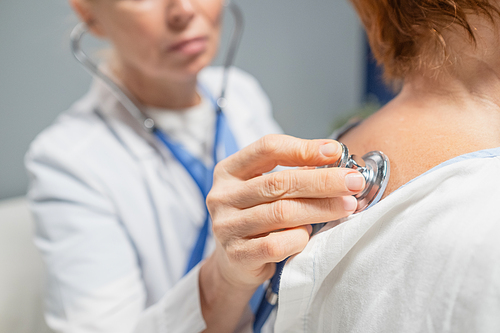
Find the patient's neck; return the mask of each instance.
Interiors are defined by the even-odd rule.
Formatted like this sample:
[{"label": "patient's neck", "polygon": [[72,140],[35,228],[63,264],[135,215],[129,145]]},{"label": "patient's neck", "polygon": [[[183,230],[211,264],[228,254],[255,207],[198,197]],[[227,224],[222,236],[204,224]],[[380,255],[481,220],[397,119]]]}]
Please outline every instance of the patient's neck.
[{"label": "patient's neck", "polygon": [[438,80],[422,75],[406,80],[401,91],[396,98],[360,125],[339,139],[349,147],[350,152],[361,155],[372,150],[380,150],[387,154],[391,162],[391,178],[385,195],[387,195],[412,179],[447,160],[466,153],[500,146],[500,81],[495,72],[486,69],[479,75],[472,75],[468,78],[463,75],[449,75]]}]

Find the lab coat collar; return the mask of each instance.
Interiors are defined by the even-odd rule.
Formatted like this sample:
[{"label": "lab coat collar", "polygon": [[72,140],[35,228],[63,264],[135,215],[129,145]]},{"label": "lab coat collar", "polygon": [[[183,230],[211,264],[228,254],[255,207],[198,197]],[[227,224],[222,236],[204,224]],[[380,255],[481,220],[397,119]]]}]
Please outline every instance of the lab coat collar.
[{"label": "lab coat collar", "polygon": [[[91,89],[90,94],[95,100],[94,104],[97,112],[102,116],[110,128],[137,159],[144,159],[149,158],[153,155],[159,154],[165,159],[171,158],[170,152],[157,139],[155,135],[145,130],[143,127],[125,108],[102,81],[94,79]],[[252,116],[253,111],[234,113],[230,111],[250,107],[244,103],[236,105],[231,97],[232,94],[240,95],[243,100],[246,93],[237,87],[232,87],[228,92],[228,104],[224,111],[227,118],[230,124],[240,123],[244,127],[252,127],[257,118]],[[223,71],[221,67],[215,68],[207,68],[199,73],[198,80],[213,97],[218,96],[221,86]],[[117,82],[106,66],[102,66],[100,69]],[[138,105],[138,107],[144,109],[144,106]],[[243,143],[239,142],[240,148]]]},{"label": "lab coat collar", "polygon": [[149,158],[159,152],[164,158],[167,155],[164,149],[161,149],[159,143],[154,135],[143,128],[141,124],[131,115],[103,82],[95,78],[91,88],[91,93],[95,98],[95,111],[105,121],[109,128],[137,159],[141,160]]}]

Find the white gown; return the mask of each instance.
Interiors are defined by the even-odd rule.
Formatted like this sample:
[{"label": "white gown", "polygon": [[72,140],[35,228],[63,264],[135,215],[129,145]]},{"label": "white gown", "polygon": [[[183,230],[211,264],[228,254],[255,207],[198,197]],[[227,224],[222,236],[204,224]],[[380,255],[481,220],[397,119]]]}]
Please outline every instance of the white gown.
[{"label": "white gown", "polygon": [[444,163],[408,183],[368,210],[347,218],[341,225],[324,229],[313,237],[304,251],[288,261],[283,273],[280,288],[276,332],[398,332],[442,332],[465,333],[500,332],[500,147],[464,155]]},{"label": "white gown", "polygon": [[[30,190],[28,195],[36,221],[36,244],[41,251],[47,266],[49,283],[46,295],[46,318],[49,326],[58,332],[78,333],[179,332],[199,332],[205,328],[198,293],[198,265],[188,276],[183,277],[191,251],[205,218],[204,199],[196,185],[184,168],[156,138],[142,129],[141,125],[127,113],[116,99],[102,83],[94,82],[90,92],[36,139],[26,157],[26,165],[31,178]],[[231,72],[227,92],[228,103],[225,114],[240,149],[268,133],[279,133],[280,129],[272,117],[269,101],[256,80],[244,72],[235,69]],[[189,113],[184,117],[168,117],[160,126],[198,155],[204,151],[211,152],[210,143],[196,151],[196,140],[214,137],[215,110],[209,106],[205,116],[203,108]],[[199,81],[215,98],[220,93],[221,68],[207,68],[199,74]],[[184,131],[176,127],[174,120],[180,126],[187,120],[194,134],[189,143]],[[213,249],[213,240],[210,236],[208,247]],[[246,318],[246,328],[252,319]]]}]

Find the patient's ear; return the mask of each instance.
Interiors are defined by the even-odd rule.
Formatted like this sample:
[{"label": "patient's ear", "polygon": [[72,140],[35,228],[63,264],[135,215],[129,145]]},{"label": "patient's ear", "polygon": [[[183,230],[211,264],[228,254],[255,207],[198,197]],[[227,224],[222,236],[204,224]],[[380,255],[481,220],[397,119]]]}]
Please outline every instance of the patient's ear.
[{"label": "patient's ear", "polygon": [[69,0],[70,4],[73,9],[77,14],[79,16],[80,20],[86,23],[90,31],[94,36],[102,38],[106,36],[106,34],[102,26],[96,18],[94,14],[95,9],[92,5],[89,0]]}]

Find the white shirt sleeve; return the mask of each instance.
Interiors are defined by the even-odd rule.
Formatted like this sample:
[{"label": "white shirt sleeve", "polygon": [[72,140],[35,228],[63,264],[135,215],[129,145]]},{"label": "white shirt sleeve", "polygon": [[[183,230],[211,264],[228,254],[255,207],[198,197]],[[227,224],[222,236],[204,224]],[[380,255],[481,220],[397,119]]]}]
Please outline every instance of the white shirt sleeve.
[{"label": "white shirt sleeve", "polygon": [[194,268],[171,290],[156,304],[148,308],[140,318],[134,333],[156,333],[177,332],[181,333],[200,332],[206,329],[206,325],[203,318],[201,310],[199,290],[199,275],[201,263]]},{"label": "white shirt sleeve", "polygon": [[155,333],[160,332],[200,332],[206,327],[201,311],[198,279],[199,267],[183,278],[154,305],[146,309],[147,292],[141,274],[140,261],[126,230],[122,226],[112,201],[107,197],[105,188],[82,166],[82,161],[69,154],[58,151],[51,145],[39,145],[27,155],[26,165],[31,177],[31,187],[28,195],[36,223],[35,241],[43,256],[49,274],[45,305],[47,324],[56,332],[84,333],[127,332]]},{"label": "white shirt sleeve", "polygon": [[500,195],[500,179],[490,177],[490,170],[500,169],[500,147],[496,156],[487,151],[473,153],[455,158],[453,164],[448,161],[406,184],[369,209],[344,219],[340,225],[333,221],[312,238],[303,251],[289,260],[283,271],[280,286],[276,332],[394,332],[417,333],[427,332],[480,333],[500,332],[500,243],[497,238],[500,233],[500,216],[498,212],[498,199]]},{"label": "white shirt sleeve", "polygon": [[[180,212],[191,211],[190,206],[180,203],[161,206],[167,200],[164,195],[179,189],[179,179],[169,180],[158,168],[163,162],[154,149],[126,126],[128,119],[112,112],[116,102],[105,88],[97,85],[85,99],[80,101],[53,126],[34,142],[26,158],[26,166],[31,178],[31,186],[28,196],[35,219],[36,229],[35,241],[47,265],[48,285],[45,297],[45,308],[47,323],[55,332],[86,333],[117,332],[122,333],[143,332],[197,332],[205,329],[199,297],[198,269],[182,278],[187,246],[186,236],[192,236],[192,225],[177,223]],[[231,92],[234,108],[228,108],[228,120],[241,148],[269,132],[280,132],[279,128],[272,118],[269,101],[256,81],[247,75],[235,75]],[[156,215],[161,216],[166,226],[163,234],[158,232]],[[246,316],[240,323],[243,332],[250,327],[251,319]],[[102,104],[109,113],[94,114],[94,106]],[[213,75],[207,83],[211,87],[220,82],[220,76]],[[103,115],[114,121],[104,124]],[[153,237],[162,236],[162,241],[155,242]],[[167,251],[160,246],[171,245]]]}]

